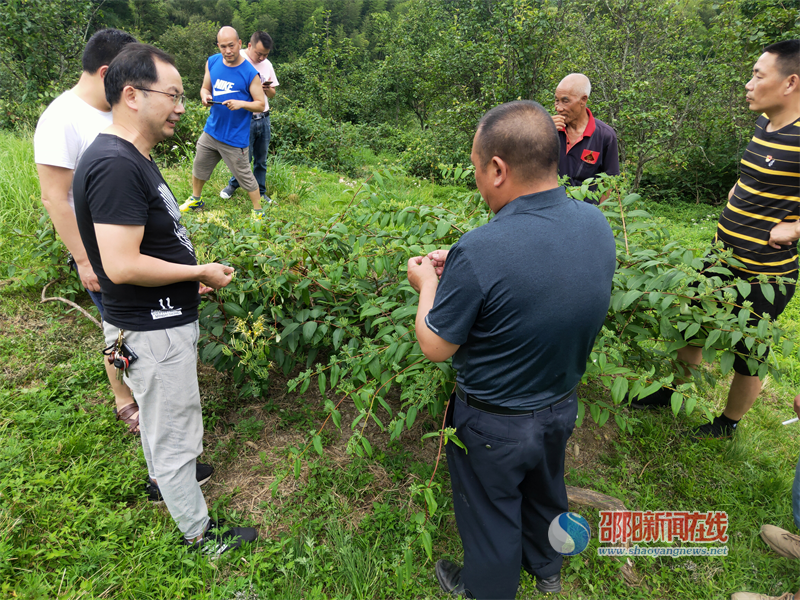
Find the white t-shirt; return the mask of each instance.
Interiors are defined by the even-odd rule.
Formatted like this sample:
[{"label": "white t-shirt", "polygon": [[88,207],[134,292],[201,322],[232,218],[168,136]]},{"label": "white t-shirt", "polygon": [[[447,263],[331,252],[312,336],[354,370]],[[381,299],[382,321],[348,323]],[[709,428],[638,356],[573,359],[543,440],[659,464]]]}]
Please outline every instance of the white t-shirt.
[{"label": "white t-shirt", "polygon": [[[39,119],[34,136],[35,163],[74,170],[81,156],[100,132],[112,125],[113,119],[111,112],[104,112],[96,109],[77,96],[71,89],[63,93],[50,104]],[[69,204],[74,208],[72,187],[70,187],[68,198]]]},{"label": "white t-shirt", "polygon": [[[262,83],[268,81],[272,81],[272,87],[277,87],[280,85],[277,79],[272,63],[267,59],[266,59],[259,63],[254,63],[250,58],[246,50],[241,48],[240,53],[258,72],[261,78]],[[262,112],[267,112],[269,109],[269,101],[265,94],[265,110]]]}]

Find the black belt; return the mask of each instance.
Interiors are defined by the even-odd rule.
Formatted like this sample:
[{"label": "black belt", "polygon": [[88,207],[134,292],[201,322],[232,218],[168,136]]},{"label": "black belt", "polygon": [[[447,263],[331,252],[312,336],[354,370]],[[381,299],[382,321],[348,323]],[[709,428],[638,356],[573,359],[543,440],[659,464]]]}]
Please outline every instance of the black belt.
[{"label": "black belt", "polygon": [[568,400],[574,393],[575,389],[570,390],[567,394],[555,402],[543,408],[527,410],[521,410],[513,409],[484,402],[477,399],[472,395],[467,394],[459,385],[456,385],[456,396],[470,407],[492,414],[514,416],[532,415],[541,411],[552,408]]},{"label": "black belt", "polygon": [[268,111],[260,113],[252,113],[252,117],[254,120],[258,120],[268,116],[270,115],[270,111],[268,109]]}]

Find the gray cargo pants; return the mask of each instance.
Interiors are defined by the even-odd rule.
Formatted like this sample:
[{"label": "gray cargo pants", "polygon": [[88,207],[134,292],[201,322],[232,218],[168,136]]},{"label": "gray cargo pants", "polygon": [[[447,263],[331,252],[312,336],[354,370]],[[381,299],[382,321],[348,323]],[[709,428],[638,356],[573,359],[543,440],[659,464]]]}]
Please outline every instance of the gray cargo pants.
[{"label": "gray cargo pants", "polygon": [[[196,459],[202,452],[203,425],[197,376],[197,347],[199,327],[196,321],[186,325],[161,330],[138,332],[125,330],[124,339],[139,357],[130,368],[124,380],[131,390],[140,410],[139,419],[142,445],[150,477],[156,480],[169,512],[186,538],[192,539],[203,534],[209,519],[206,503],[196,477]],[[104,334],[107,345],[115,343],[120,329],[104,322]]]}]

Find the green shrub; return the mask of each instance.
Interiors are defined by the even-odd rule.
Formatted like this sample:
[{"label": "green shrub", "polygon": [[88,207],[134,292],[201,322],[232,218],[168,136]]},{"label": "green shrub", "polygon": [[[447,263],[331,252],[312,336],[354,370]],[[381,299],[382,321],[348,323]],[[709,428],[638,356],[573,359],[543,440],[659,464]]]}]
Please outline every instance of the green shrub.
[{"label": "green shrub", "polygon": [[[471,192],[434,207],[419,205],[411,195],[399,196],[391,172],[381,172],[349,196],[342,211],[324,223],[307,216],[294,221],[275,219],[252,230],[236,228],[214,213],[197,216],[195,239],[219,256],[228,257],[237,270],[236,279],[201,309],[201,358],[220,370],[230,371],[244,394],[262,395],[267,389],[271,368],[289,375],[301,369],[288,386],[304,392],[314,381],[326,399],[325,407],[335,425],[341,425],[341,404],[347,399],[356,408],[348,450],[362,455],[372,451],[361,431],[371,419],[393,439],[412,426],[420,410],[439,415],[455,380],[449,363],[432,364],[424,358],[413,332],[418,296],[404,279],[407,259],[453,244],[462,233],[489,221],[489,212],[477,194]],[[619,265],[614,280],[611,308],[589,360],[584,380],[611,392],[581,401],[580,420],[586,409],[601,426],[613,415],[620,428],[632,430],[632,420],[621,409],[628,391],[631,398],[641,397],[664,385],[674,388],[673,405],[676,412],[685,398],[688,413],[695,408],[699,397],[694,386],[672,381],[677,351],[691,339],[702,345],[705,360],[714,360],[720,351],[723,376],[731,370],[734,355],[730,348],[742,338],[751,352],[751,370],[762,378],[768,373],[778,375],[774,362],[760,362],[768,346],[783,343],[784,355],[794,348],[778,325],[764,318],[755,327],[746,322],[750,310],[739,313],[734,305],[736,289],[745,295],[754,284],[769,292],[765,277],[753,282],[723,282],[719,275],[729,272],[722,260],[736,261],[717,252],[701,256],[669,239],[664,231],[654,226],[646,212],[636,209],[637,195],[624,195],[616,178],[602,177],[597,192],[589,192],[588,184],[568,190],[578,199],[610,192],[610,199],[601,206],[615,233]],[[696,384],[713,383],[710,375],[695,372]],[[315,450],[323,451],[319,432],[311,438]]]}]

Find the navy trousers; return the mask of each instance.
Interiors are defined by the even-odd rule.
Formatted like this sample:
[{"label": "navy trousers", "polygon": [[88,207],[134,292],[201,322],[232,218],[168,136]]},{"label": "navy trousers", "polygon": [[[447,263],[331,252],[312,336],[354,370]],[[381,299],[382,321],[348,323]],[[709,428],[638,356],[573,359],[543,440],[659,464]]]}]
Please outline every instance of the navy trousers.
[{"label": "navy trousers", "polygon": [[447,418],[448,426],[455,427],[468,452],[451,443],[445,447],[451,479],[455,515],[464,551],[462,579],[471,595],[479,600],[506,600],[515,598],[522,567],[535,577],[546,578],[560,572],[564,558],[549,544],[548,530],[552,520],[569,509],[564,477],[565,447],[576,422],[578,397],[574,394],[565,401],[531,415],[513,416],[494,415],[471,407],[452,395]]},{"label": "navy trousers", "polygon": [[[268,151],[271,135],[270,115],[258,119],[251,119],[250,128],[249,161],[253,164],[253,174],[259,186],[259,192],[262,197],[266,195],[266,178]],[[228,183],[234,190],[240,187],[238,181],[235,177],[231,177]]]}]

